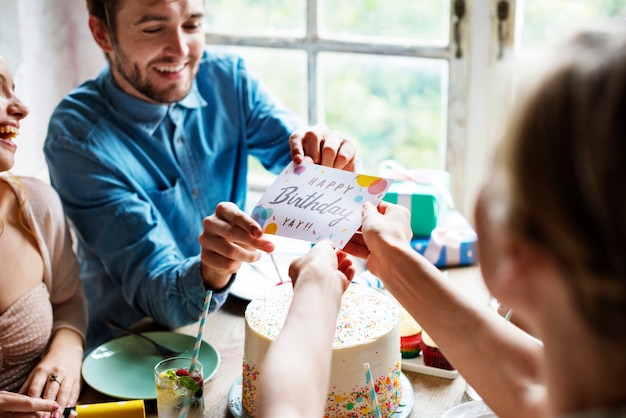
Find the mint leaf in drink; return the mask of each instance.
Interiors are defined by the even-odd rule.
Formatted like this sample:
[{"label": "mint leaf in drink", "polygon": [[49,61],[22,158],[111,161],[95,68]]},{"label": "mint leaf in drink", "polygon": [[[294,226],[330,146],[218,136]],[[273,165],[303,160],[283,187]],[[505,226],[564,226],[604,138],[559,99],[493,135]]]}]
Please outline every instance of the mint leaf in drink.
[{"label": "mint leaf in drink", "polygon": [[176,382],[179,386],[184,388],[196,395],[199,393],[201,394],[201,390],[203,385],[203,381],[201,376],[197,375],[191,376],[189,370],[183,369],[178,369],[176,370],[169,370],[165,372],[168,378],[172,381]]},{"label": "mint leaf in drink", "polygon": [[195,394],[200,389],[200,385],[198,383],[193,377],[189,376],[180,376],[178,377],[179,381],[179,384],[183,387],[190,391],[190,392]]}]

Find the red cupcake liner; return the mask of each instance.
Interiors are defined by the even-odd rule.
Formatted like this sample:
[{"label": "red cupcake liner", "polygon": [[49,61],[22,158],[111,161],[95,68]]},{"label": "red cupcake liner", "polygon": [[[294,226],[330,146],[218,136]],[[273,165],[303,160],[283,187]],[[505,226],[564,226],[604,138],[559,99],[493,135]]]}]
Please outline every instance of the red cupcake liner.
[{"label": "red cupcake liner", "polygon": [[454,370],[454,368],[448,361],[441,351],[437,348],[428,346],[421,341],[421,346],[424,363],[427,366],[434,367],[447,370]]}]

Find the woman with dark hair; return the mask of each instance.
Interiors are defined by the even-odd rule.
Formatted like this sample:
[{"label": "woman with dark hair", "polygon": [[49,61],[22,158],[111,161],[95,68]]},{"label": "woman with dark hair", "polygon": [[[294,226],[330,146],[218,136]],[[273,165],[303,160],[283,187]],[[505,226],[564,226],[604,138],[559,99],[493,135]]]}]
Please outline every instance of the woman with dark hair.
[{"label": "woman with dark hair", "polygon": [[559,48],[547,69],[525,90],[508,131],[497,149],[494,164],[478,198],[475,213],[481,271],[492,295],[514,311],[540,343],[489,309],[471,304],[431,265],[409,246],[408,213],[397,206],[364,207],[362,230],[368,266],[437,343],[439,348],[499,417],[571,417],[626,416],[626,206],[626,32],[619,28],[582,31]]},{"label": "woman with dark hair", "polygon": [[[555,52],[554,63],[524,93],[509,129],[498,148],[494,164],[478,198],[475,213],[481,271],[488,289],[504,305],[511,308],[538,340],[501,317],[494,309],[473,303],[435,267],[411,247],[410,215],[406,208],[384,202],[377,208],[369,204],[364,205],[362,229],[343,250],[367,259],[367,268],[384,282],[385,286],[436,342],[441,351],[499,417],[626,417],[626,195],[623,184],[626,178],[626,32],[623,28],[582,31]],[[289,352],[285,345],[275,345],[268,352],[260,395],[265,411],[294,411],[290,416],[314,416],[297,406],[316,401],[312,391],[290,384],[309,369],[289,368],[290,378],[275,379],[284,376],[279,352]],[[292,276],[305,273],[307,282],[331,286],[340,294],[342,275],[325,273],[338,265],[320,249],[298,260]],[[332,317],[298,315],[289,319],[290,326],[278,339],[315,339],[317,334],[306,334],[310,320],[333,326]],[[331,352],[301,342],[297,358],[331,357]],[[327,298],[325,303],[339,307],[340,298]],[[301,295],[324,303],[319,294]],[[317,389],[325,389],[323,379]]]}]

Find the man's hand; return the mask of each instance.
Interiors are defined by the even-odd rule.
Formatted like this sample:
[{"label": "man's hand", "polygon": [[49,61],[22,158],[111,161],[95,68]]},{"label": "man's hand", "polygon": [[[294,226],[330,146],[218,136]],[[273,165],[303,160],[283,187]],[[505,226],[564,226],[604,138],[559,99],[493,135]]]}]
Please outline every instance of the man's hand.
[{"label": "man's hand", "polygon": [[202,276],[205,283],[209,288],[218,290],[226,286],[232,274],[237,272],[242,262],[255,262],[262,256],[257,250],[271,252],[275,249],[273,242],[263,238],[263,231],[260,225],[231,202],[222,202],[217,206],[214,214],[205,218],[203,222],[203,231],[199,237],[201,248]]},{"label": "man's hand", "polygon": [[296,130],[289,138],[292,159],[294,163],[299,164],[303,162],[310,162],[321,165],[351,171],[355,171],[356,167],[356,146],[353,140],[343,137],[341,133],[337,131],[331,131],[325,126],[320,124]]}]

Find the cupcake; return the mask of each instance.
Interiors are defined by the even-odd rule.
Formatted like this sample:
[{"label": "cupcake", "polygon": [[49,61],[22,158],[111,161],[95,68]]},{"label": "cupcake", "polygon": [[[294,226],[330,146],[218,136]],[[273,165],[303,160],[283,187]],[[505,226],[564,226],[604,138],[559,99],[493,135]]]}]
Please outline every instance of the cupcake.
[{"label": "cupcake", "polygon": [[400,341],[401,357],[404,359],[414,358],[418,356],[421,350],[420,344],[422,340],[422,328],[410,315],[407,311],[401,308],[400,321]]},{"label": "cupcake", "polygon": [[424,364],[428,366],[449,370],[454,370],[454,368],[448,361],[436,344],[428,334],[424,331],[422,331],[422,335],[421,346],[423,356]]}]

